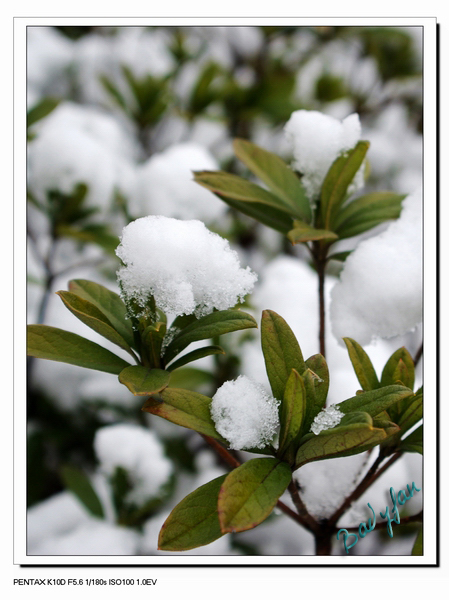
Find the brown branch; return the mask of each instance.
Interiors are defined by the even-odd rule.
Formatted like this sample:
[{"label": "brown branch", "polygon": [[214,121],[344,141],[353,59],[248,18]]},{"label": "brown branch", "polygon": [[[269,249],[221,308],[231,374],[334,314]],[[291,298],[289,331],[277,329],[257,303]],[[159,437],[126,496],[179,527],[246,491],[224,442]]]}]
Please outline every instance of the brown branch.
[{"label": "brown branch", "polygon": [[338,508],[328,520],[328,524],[331,526],[335,526],[339,519],[346,511],[383,473],[402,456],[402,452],[395,453],[384,466],[378,469],[378,467],[385,457],[383,455],[381,451],[378,457],[373,464],[361,482],[345,500],[342,505]]},{"label": "brown branch", "polygon": [[413,360],[414,364],[415,368],[416,367],[423,354],[423,343],[421,343],[421,344],[417,351]]}]

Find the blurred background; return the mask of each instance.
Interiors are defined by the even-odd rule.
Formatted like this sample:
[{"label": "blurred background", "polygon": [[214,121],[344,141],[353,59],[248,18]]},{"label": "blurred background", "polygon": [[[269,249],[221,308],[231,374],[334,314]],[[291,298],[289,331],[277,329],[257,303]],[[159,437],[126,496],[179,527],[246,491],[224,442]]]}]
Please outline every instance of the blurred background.
[{"label": "blurred background", "polygon": [[[294,330],[306,357],[318,352],[317,280],[303,247],[294,247],[279,233],[234,210],[192,180],[192,170],[222,170],[248,176],[231,149],[234,137],[246,138],[291,162],[292,154],[283,129],[295,109],[318,110],[339,119],[358,112],[362,126],[362,139],[369,140],[367,191],[388,190],[408,195],[422,185],[422,27],[51,27],[27,28],[28,188],[27,234],[28,238],[28,322],[57,326],[109,346],[69,313],[54,292],[67,288],[69,279],[90,279],[118,292],[115,275],[120,264],[114,253],[122,228],[133,219],[150,214],[203,221],[207,227],[225,237],[238,253],[243,267],[249,265],[260,277],[246,308],[259,322],[262,309],[270,308],[282,315]],[[198,435],[140,411],[142,400],[133,396],[114,376],[56,362],[28,359],[28,438],[27,451],[28,555],[171,555],[157,550],[157,533],[172,508],[191,490],[228,471]],[[258,331],[232,334],[221,340],[227,354],[210,357],[174,373],[172,383],[211,396],[223,382],[244,373],[267,385]],[[313,537],[275,510],[266,522],[254,530],[223,538],[186,554],[236,555],[313,555]],[[343,499],[368,462],[364,455],[306,465],[298,476],[309,511],[323,517]],[[421,477],[421,456],[408,454],[352,508],[342,526],[356,525],[367,517],[366,502],[384,511],[391,484],[399,489]],[[359,387],[344,347],[333,337],[329,323],[327,346],[331,376],[330,403],[352,396]],[[393,540],[374,532],[351,550],[353,554],[409,554],[416,532],[413,526],[399,529]],[[390,354],[404,344],[414,356],[422,341],[421,326],[398,339],[373,341],[366,349],[379,373]],[[328,279],[328,295],[342,267],[332,263]],[[403,507],[413,515],[419,505],[419,498]],[[350,250],[361,240],[353,238],[339,249]],[[377,228],[362,237],[377,235]]]}]

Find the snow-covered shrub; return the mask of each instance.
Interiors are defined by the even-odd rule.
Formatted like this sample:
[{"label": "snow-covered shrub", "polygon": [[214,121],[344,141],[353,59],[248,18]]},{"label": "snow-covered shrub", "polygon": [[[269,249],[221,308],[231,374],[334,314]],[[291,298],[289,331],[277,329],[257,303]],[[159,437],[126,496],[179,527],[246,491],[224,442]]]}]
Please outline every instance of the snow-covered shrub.
[{"label": "snow-covered shrub", "polygon": [[152,295],[157,306],[165,312],[177,316],[194,314],[198,317],[210,314],[214,309],[223,310],[229,308],[242,301],[245,295],[251,291],[257,277],[249,268],[241,269],[237,253],[230,248],[229,243],[218,235],[211,232],[199,221],[182,221],[160,216],[150,216],[137,219],[124,228],[121,238],[121,242],[116,252],[125,265],[116,273],[125,301],[129,304],[132,300],[143,311]]},{"label": "snow-covered shrub", "polygon": [[[69,519],[42,519],[44,535],[30,509],[30,553],[153,554],[344,553],[337,527],[356,528],[367,516],[365,499],[382,508],[388,483],[403,489],[410,476],[420,486],[422,391],[419,371],[420,345],[420,196],[404,197],[420,180],[421,143],[418,80],[406,30],[328,27],[268,28],[150,27],[84,28],[65,39],[61,27],[30,31],[29,154],[30,319],[41,324],[29,326],[30,440],[29,500],[37,512],[62,485],[85,505],[81,512],[61,504]],[[352,553],[409,553],[412,544],[399,525],[390,544],[374,533]],[[411,522],[419,520],[420,494],[407,503]],[[71,312],[72,325],[57,311],[55,303]]]}]

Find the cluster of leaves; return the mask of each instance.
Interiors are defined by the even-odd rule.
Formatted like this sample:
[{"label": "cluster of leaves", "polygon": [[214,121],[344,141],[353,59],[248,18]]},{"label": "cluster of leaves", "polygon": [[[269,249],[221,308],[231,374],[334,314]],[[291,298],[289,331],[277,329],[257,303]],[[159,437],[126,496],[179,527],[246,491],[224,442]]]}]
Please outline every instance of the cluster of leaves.
[{"label": "cluster of leaves", "polygon": [[268,189],[237,175],[221,171],[195,171],[195,181],[213,192],[230,206],[285,235],[292,244],[317,242],[319,258],[326,261],[332,258],[344,261],[349,253],[328,254],[332,245],[339,240],[349,238],[369,230],[387,220],[399,217],[404,196],[389,192],[374,192],[359,197],[349,203],[350,185],[365,159],[370,142],[361,141],[351,150],[338,157],[331,166],[322,184],[321,193],[316,209],[312,210],[300,177],[279,157],[247,140],[237,139],[233,141],[235,153],[253,175],[266,185]]},{"label": "cluster of leaves", "polygon": [[[267,310],[262,315],[261,338],[265,364],[273,395],[279,400],[280,428],[277,447],[268,446],[262,450],[247,451],[272,455],[248,460],[228,474],[217,478],[194,491],[176,506],[162,527],[159,538],[159,549],[174,551],[186,550],[210,543],[226,533],[245,531],[258,525],[268,517],[279,499],[291,482],[293,471],[310,462],[358,454],[379,445],[392,451],[422,452],[422,440],[416,430],[404,440],[402,436],[422,418],[422,389],[413,393],[414,368],[407,351],[403,348],[393,354],[386,364],[379,381],[366,354],[358,344],[349,338],[345,339],[352,363],[363,389],[354,396],[337,405],[344,416],[338,425],[317,434],[309,433],[312,422],[325,406],[329,383],[329,374],[325,358],[319,354],[304,360],[298,341],[284,319],[274,312]],[[223,441],[208,423],[207,427],[203,426],[200,432]],[[200,419],[208,413],[199,410],[199,403],[188,407]],[[154,397],[149,402],[153,407],[158,400]],[[204,398],[204,406],[212,401]],[[163,417],[171,419],[167,412]]]},{"label": "cluster of leaves", "polygon": [[[422,388],[413,394],[414,372],[413,361],[405,348],[395,352],[386,364],[379,382],[366,352],[354,341],[345,339],[350,357],[362,388],[361,392],[339,404],[339,408],[345,415],[339,425],[315,435],[309,432],[312,422],[326,404],[330,375],[324,357],[318,354],[304,360],[299,344],[285,320],[274,312],[267,310],[262,314],[261,331],[262,349],[273,396],[279,400],[280,431],[277,445],[247,451],[268,456],[247,461],[228,475],[216,479],[189,495],[174,509],[161,530],[159,545],[163,550],[185,550],[209,543],[225,533],[243,531],[254,527],[266,519],[291,481],[293,471],[309,462],[356,454],[379,445],[391,451],[422,451],[422,443],[416,430],[404,440],[402,436],[422,418]],[[137,364],[132,365],[100,345],[70,332],[44,325],[29,325],[28,330],[28,354],[35,357],[54,360],[115,374],[134,395],[147,397],[142,410],[217,440],[222,444],[228,444],[217,431],[210,413],[211,398],[192,391],[170,386],[171,372],[198,358],[223,351],[219,346],[206,346],[178,357],[191,343],[235,331],[258,326],[253,318],[240,310],[216,311],[204,317],[178,317],[168,329],[165,317],[156,307],[144,317],[128,319],[126,306],[117,294],[98,284],[84,280],[72,280],[68,292],[60,291],[59,295],[67,308],[85,324],[130,354]],[[103,513],[86,478],[69,467],[64,476],[66,482],[99,517]],[[124,499],[127,491],[126,474],[116,473],[114,485],[118,513],[124,523],[133,522],[144,509],[127,508]]]}]

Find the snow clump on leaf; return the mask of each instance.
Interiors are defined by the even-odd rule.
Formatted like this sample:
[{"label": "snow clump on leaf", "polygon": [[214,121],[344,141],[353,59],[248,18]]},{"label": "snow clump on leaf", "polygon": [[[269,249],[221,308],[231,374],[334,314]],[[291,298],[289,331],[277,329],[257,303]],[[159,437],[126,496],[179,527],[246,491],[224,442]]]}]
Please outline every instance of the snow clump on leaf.
[{"label": "snow clump on leaf", "polygon": [[118,467],[123,468],[126,472],[132,487],[126,498],[127,501],[140,506],[151,498],[156,497],[159,493],[161,488],[168,480],[172,473],[172,462],[164,455],[162,446],[153,432],[134,424],[114,424],[99,429],[96,433],[94,441],[94,448],[102,470],[108,477],[113,476]]},{"label": "snow clump on leaf", "polygon": [[[319,195],[323,181],[329,169],[338,156],[354,147],[360,139],[361,133],[361,127],[358,114],[351,114],[342,121],[317,111],[300,110],[293,112],[285,127],[285,133],[292,145],[294,158],[293,167],[303,175],[302,182],[310,201],[315,201]],[[349,191],[353,192],[363,186],[364,165],[362,164],[351,185]]]},{"label": "snow clump on leaf", "polygon": [[228,241],[209,231],[202,222],[195,220],[183,221],[161,216],[147,216],[134,221],[124,228],[116,253],[125,265],[119,269],[117,275],[124,299],[128,303],[134,300],[143,311],[151,295],[154,297],[157,307],[172,315],[194,314],[199,317],[212,313],[214,309],[225,310],[242,301],[245,295],[252,291],[257,276],[249,267],[241,269],[237,253],[231,249]]},{"label": "snow clump on leaf", "polygon": [[246,376],[242,375],[235,380],[225,382],[217,391],[212,400],[211,409],[211,415],[219,434],[228,440],[231,449],[238,450],[253,448],[264,448],[273,438],[279,425],[278,409],[279,401],[270,395],[263,386],[253,381]]},{"label": "snow clump on leaf", "polygon": [[314,420],[310,429],[316,436],[322,431],[332,428],[339,424],[344,414],[340,411],[338,407],[332,405],[319,412]]},{"label": "snow clump on leaf", "polygon": [[330,308],[333,333],[339,339],[345,336],[355,339],[362,345],[369,344],[374,338],[389,338],[404,334],[417,326],[422,321],[422,206],[421,191],[419,190],[404,200],[400,218],[390,224],[386,230],[375,237],[362,241],[346,261],[338,283],[334,287],[331,294],[332,302]]}]

